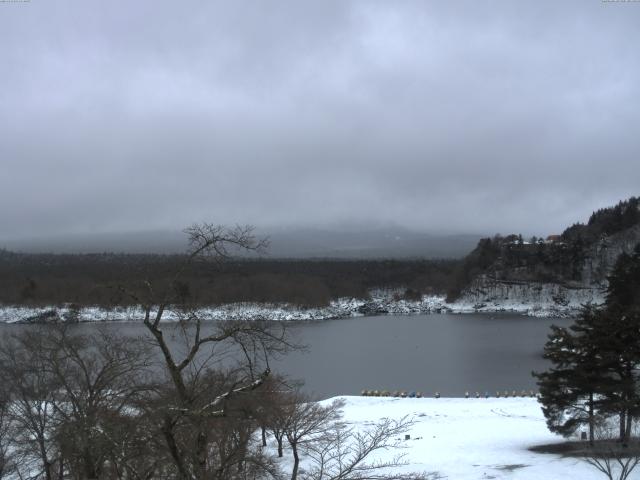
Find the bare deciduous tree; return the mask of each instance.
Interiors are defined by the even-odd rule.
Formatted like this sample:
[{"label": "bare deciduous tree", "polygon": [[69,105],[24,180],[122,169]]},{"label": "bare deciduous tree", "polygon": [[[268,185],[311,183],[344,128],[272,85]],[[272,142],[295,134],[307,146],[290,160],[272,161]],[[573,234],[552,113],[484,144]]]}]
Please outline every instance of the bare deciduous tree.
[{"label": "bare deciduous tree", "polygon": [[[251,227],[227,228],[210,224],[199,224],[184,230],[189,239],[189,249],[183,263],[177,270],[167,285],[156,286],[151,279],[146,281],[140,293],[125,291],[143,310],[143,323],[160,351],[168,381],[162,390],[163,406],[150,414],[155,415],[169,455],[180,479],[225,478],[230,459],[244,455],[226,455],[229,445],[245,450],[249,440],[244,433],[243,422],[236,417],[231,423],[229,412],[232,403],[260,387],[270,374],[269,357],[284,352],[293,347],[287,339],[284,324],[265,321],[214,321],[189,298],[189,286],[182,279],[185,272],[197,262],[225,260],[233,251],[246,251],[261,252],[268,242],[256,238]],[[167,337],[170,328],[162,320],[168,308],[179,316],[178,328],[184,347],[181,351],[172,346]],[[225,351],[233,351],[233,366],[219,364]],[[235,441],[221,441],[219,433],[228,431]],[[253,417],[253,413],[244,411],[244,417]]]},{"label": "bare deciduous tree", "polygon": [[59,388],[56,393],[57,401],[53,404],[58,422],[56,433],[62,456],[73,472],[82,472],[83,477],[89,479],[99,479],[108,457],[114,457],[114,438],[105,434],[111,423],[119,424],[119,417],[125,416],[134,398],[147,388],[143,380],[149,361],[149,353],[137,339],[116,336],[96,326],[91,336],[72,332],[68,324],[60,323],[49,327],[47,337],[42,346],[43,364]]},{"label": "bare deciduous tree", "polygon": [[300,454],[299,450],[312,442],[325,439],[340,417],[340,410],[344,405],[343,401],[337,400],[326,406],[311,401],[311,399],[299,392],[295,392],[287,399],[283,399],[285,415],[283,429],[293,455],[294,461],[291,476],[291,480],[297,479],[300,462]]},{"label": "bare deciduous tree", "polygon": [[12,434],[11,423],[8,410],[9,410],[9,405],[7,392],[3,390],[5,387],[3,384],[0,388],[0,479],[5,478],[13,473],[16,469],[15,456],[11,443],[12,443]]},{"label": "bare deciduous tree", "polygon": [[47,325],[38,325],[5,338],[0,346],[0,375],[7,394],[6,413],[13,434],[12,449],[21,461],[20,474],[38,475],[47,479],[72,477],[89,479],[110,478],[103,472],[108,466],[126,464],[119,441],[126,433],[124,420],[132,416],[131,407],[138,392],[146,387],[141,380],[146,374],[147,354],[143,346],[133,338],[123,338],[109,334],[97,326],[91,335],[79,334],[74,327],[63,322]]},{"label": "bare deciduous tree", "polygon": [[617,437],[617,432],[611,427],[610,423],[605,420],[597,425],[595,429],[595,435],[596,441],[583,458],[584,461],[595,468],[610,480],[625,480],[629,478],[631,474],[640,462],[640,443],[635,439],[625,442],[621,442]]},{"label": "bare deciduous tree", "polygon": [[314,442],[309,442],[305,447],[312,464],[302,479],[307,480],[408,480],[413,479],[424,480],[441,478],[436,472],[417,472],[403,473],[398,471],[399,468],[407,465],[404,455],[400,454],[394,456],[389,460],[376,460],[372,458],[381,451],[403,449],[400,436],[409,430],[414,423],[410,418],[406,417],[398,420],[384,419],[361,430],[339,423],[333,423],[333,429]]},{"label": "bare deciduous tree", "polygon": [[45,347],[46,334],[43,325],[16,335],[5,337],[0,345],[0,380],[6,393],[7,407],[5,413],[13,431],[13,449],[23,468],[29,471],[37,471],[46,480],[52,480],[56,476],[55,466],[60,454],[60,449],[54,439],[57,422],[55,416],[56,393],[59,386],[54,382],[40,353]]}]

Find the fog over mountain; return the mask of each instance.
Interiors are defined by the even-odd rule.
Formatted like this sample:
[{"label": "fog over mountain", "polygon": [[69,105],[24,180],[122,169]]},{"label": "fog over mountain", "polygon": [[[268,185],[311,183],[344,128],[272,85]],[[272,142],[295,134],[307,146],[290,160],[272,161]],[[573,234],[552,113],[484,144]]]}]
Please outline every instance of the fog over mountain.
[{"label": "fog over mountain", "polygon": [[[586,218],[595,209],[639,193],[640,109],[639,3],[580,0],[498,1],[316,1],[230,2],[195,0],[188,3],[154,0],[97,2],[74,0],[0,2],[0,132],[0,245],[41,238],[50,246],[64,238],[107,238],[124,232],[177,231],[195,222],[254,224],[274,235],[277,229],[347,231],[386,229],[444,234],[490,234],[498,232],[547,235]],[[345,250],[384,251],[394,242],[327,239],[300,248],[323,255]],[[152,234],[147,247],[156,250]]]}]

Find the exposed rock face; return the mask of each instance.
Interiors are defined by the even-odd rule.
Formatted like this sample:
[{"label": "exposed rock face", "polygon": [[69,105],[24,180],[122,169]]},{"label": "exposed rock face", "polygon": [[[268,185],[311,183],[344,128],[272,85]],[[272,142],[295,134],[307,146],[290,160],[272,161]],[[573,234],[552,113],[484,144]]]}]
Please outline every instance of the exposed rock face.
[{"label": "exposed rock face", "polygon": [[558,283],[523,281],[514,280],[513,271],[509,281],[500,279],[490,274],[478,275],[464,291],[455,304],[459,311],[462,306],[475,311],[492,311],[501,310],[522,311],[529,314],[546,316],[575,313],[584,303],[603,303],[605,296],[608,276],[621,253],[631,253],[640,240],[640,224],[610,236],[602,238],[588,247],[581,268],[581,280]]},{"label": "exposed rock face", "polygon": [[610,273],[618,258],[623,253],[631,253],[640,241],[640,224],[633,227],[608,237],[604,237],[595,243],[590,247],[582,268],[582,283],[586,286],[592,286],[597,285],[601,287],[606,287],[607,283],[606,277]]},{"label": "exposed rock face", "polygon": [[466,310],[479,311],[515,311],[538,316],[562,316],[575,313],[581,306],[587,303],[603,303],[605,290],[599,286],[589,287],[583,287],[554,283],[532,282],[512,282],[497,280],[486,275],[480,275],[463,292],[462,296],[455,304],[454,310],[462,311]]}]

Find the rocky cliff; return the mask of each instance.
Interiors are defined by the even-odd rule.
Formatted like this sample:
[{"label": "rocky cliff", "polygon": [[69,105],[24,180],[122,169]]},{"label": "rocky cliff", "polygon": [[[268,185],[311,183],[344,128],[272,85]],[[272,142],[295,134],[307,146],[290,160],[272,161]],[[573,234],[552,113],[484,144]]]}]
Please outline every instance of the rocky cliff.
[{"label": "rocky cliff", "polygon": [[[498,259],[487,271],[476,276],[452,305],[453,309],[459,311],[498,311],[503,310],[518,311],[532,315],[548,316],[574,314],[584,303],[603,303],[607,286],[607,277],[621,253],[631,253],[640,240],[640,223],[631,227],[610,235],[602,235],[599,239],[584,247],[574,270],[580,273],[577,277],[560,279],[553,281],[537,281],[531,279],[532,265],[515,267],[504,267],[502,258]],[[567,252],[572,249],[566,246]],[[568,253],[564,256],[574,255]]]},{"label": "rocky cliff", "polygon": [[611,271],[619,256],[623,253],[630,254],[638,243],[640,243],[640,224],[609,236],[603,236],[589,247],[581,268],[581,281],[583,286],[591,287],[597,286],[606,288],[607,284],[606,277]]},{"label": "rocky cliff", "polygon": [[604,301],[605,290],[598,286],[584,286],[544,282],[521,282],[498,280],[487,275],[480,275],[464,290],[460,298],[451,304],[451,309],[459,312],[470,311],[514,311],[536,316],[562,316],[574,314],[584,303],[600,303]]}]

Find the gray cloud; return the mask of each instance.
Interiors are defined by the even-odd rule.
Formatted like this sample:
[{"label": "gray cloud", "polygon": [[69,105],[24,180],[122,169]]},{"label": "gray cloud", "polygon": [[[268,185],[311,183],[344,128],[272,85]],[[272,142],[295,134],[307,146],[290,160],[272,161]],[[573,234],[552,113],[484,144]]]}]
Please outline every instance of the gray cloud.
[{"label": "gray cloud", "polygon": [[181,227],[196,221],[273,225],[393,224],[425,231],[550,233],[587,216],[592,210],[639,192],[640,59],[638,55],[640,3],[587,1],[485,2],[481,1],[383,2],[368,1],[208,2],[113,1],[105,2],[32,0],[28,3],[0,3],[0,132],[0,219],[3,237]]}]

